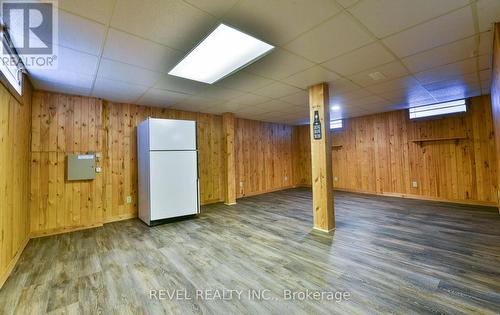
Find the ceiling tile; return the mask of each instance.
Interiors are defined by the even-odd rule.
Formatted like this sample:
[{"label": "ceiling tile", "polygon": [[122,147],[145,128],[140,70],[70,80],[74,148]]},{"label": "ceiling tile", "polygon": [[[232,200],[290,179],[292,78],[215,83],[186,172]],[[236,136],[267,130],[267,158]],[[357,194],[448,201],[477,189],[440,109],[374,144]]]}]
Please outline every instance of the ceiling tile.
[{"label": "ceiling tile", "polygon": [[390,91],[403,89],[410,90],[416,88],[421,87],[420,83],[416,79],[411,76],[406,76],[404,77],[398,78],[394,80],[387,81],[382,83],[369,86],[367,89],[368,90],[373,93],[378,94],[384,93]]},{"label": "ceiling tile", "polygon": [[379,43],[376,42],[335,58],[324,63],[322,65],[342,75],[346,76],[354,74],[373,67],[387,63],[395,59],[393,55]]},{"label": "ceiling tile", "polygon": [[330,20],[311,30],[302,35],[285,46],[289,50],[305,57],[319,63],[323,62],[372,42],[373,40],[357,23],[346,14],[343,13],[336,16]]},{"label": "ceiling tile", "polygon": [[154,71],[168,73],[182,57],[182,54],[178,51],[169,48],[116,30],[110,29],[104,50],[103,57],[119,61],[151,70]]},{"label": "ceiling tile", "polygon": [[237,103],[232,100],[221,104],[208,108],[208,112],[216,114],[220,114],[222,113],[229,112],[233,113],[247,106],[249,106],[239,103]]},{"label": "ceiling tile", "polygon": [[[32,77],[33,84],[36,90],[41,90],[50,91],[75,95],[88,96],[90,95],[91,87],[93,78],[89,76],[80,75],[72,73],[66,73],[58,73],[61,75],[55,76],[56,80],[54,80],[54,77],[48,77],[48,81],[46,81]],[[69,78],[67,81],[62,78]],[[75,84],[77,85],[71,85],[70,83]]]},{"label": "ceiling tile", "polygon": [[33,67],[28,63],[26,63],[26,67],[30,74],[39,78],[43,77],[45,73],[46,75],[56,79],[59,81],[64,81],[64,77],[59,79],[53,76],[56,73],[67,73],[67,72],[84,74],[85,75],[94,76],[96,72],[98,63],[98,57],[96,56],[85,53],[62,47],[58,47],[57,69],[52,70]]},{"label": "ceiling tile", "polygon": [[342,7],[347,8],[352,6],[360,1],[361,0],[336,0]]},{"label": "ceiling tile", "polygon": [[450,77],[454,77],[467,74],[469,73],[476,72],[476,58],[470,58],[463,61],[439,67],[429,70],[415,74],[415,77],[423,84],[427,84],[435,82],[443,81],[449,79]]},{"label": "ceiling tile", "polygon": [[479,55],[490,54],[492,54],[492,45],[493,41],[492,36],[492,31],[487,31],[489,32],[484,32],[480,34],[480,40],[479,51]]},{"label": "ceiling tile", "polygon": [[193,106],[193,108],[197,107],[197,111],[201,109],[202,108],[206,108],[211,107],[222,104],[225,102],[220,100],[205,97],[193,96],[189,96],[181,101],[174,106],[174,108],[189,110],[187,106]]},{"label": "ceiling tile", "polygon": [[264,107],[251,106],[247,106],[242,108],[241,108],[236,111],[235,112],[236,116],[243,117],[247,117],[250,115],[258,115],[263,114],[270,111],[268,109]]},{"label": "ceiling tile", "polygon": [[329,83],[329,95],[332,96],[336,95],[340,95],[351,92],[352,91],[357,90],[361,87],[360,86],[347,79],[341,79],[330,82]]},{"label": "ceiling tile", "polygon": [[297,36],[339,12],[340,8],[336,5],[334,1],[326,0],[304,1],[297,1],[277,0],[273,1],[265,0],[242,0],[224,16],[224,20],[230,25],[232,25],[274,45],[280,45],[291,40]]},{"label": "ceiling tile", "polygon": [[148,0],[147,5],[142,1],[117,0],[111,24],[112,27],[149,39],[167,46],[185,51],[189,51],[216,26],[216,19],[212,16],[180,0]]},{"label": "ceiling tile", "polygon": [[247,93],[246,93],[230,101],[232,102],[244,105],[255,105],[263,103],[270,100],[270,98],[258,95]]},{"label": "ceiling tile", "polygon": [[[358,84],[362,86],[368,86],[380,83],[400,77],[404,76],[408,74],[407,70],[404,67],[399,61],[395,61],[390,63],[365,71],[349,77],[349,79]],[[370,74],[378,73],[377,72],[383,75],[385,77],[378,80],[373,80]]]},{"label": "ceiling tile", "polygon": [[364,24],[379,38],[398,32],[404,29],[418,24],[437,16],[441,15],[468,4],[468,0],[417,0],[380,0],[376,1],[361,1],[355,6],[348,10]]},{"label": "ceiling tile", "polygon": [[479,60],[479,69],[477,70],[483,70],[492,68],[492,55],[483,55],[478,58]]},{"label": "ceiling tile", "polygon": [[277,80],[287,77],[302,70],[312,67],[313,63],[279,48],[275,48],[272,52],[246,68],[245,71]]},{"label": "ceiling tile", "polygon": [[154,86],[156,88],[178,92],[188,94],[195,94],[200,92],[208,87],[208,85],[203,83],[198,82],[177,77],[166,74],[164,74],[160,79]]},{"label": "ceiling tile", "polygon": [[488,69],[480,71],[480,80],[483,81],[490,81],[491,79],[491,69]]},{"label": "ceiling tile", "polygon": [[315,66],[313,67],[293,75],[289,77],[282,80],[282,81],[299,88],[305,89],[315,84],[331,81],[340,78],[337,74],[334,73],[319,66]]},{"label": "ceiling tile", "polygon": [[227,101],[228,100],[233,99],[244,94],[244,92],[239,91],[218,86],[211,85],[213,86],[209,86],[198,93],[196,95],[200,97],[214,98],[215,99]]},{"label": "ceiling tile", "polygon": [[249,73],[242,71],[240,71],[216,83],[216,85],[234,89],[247,92],[251,92],[255,90],[271,84],[274,82],[269,79],[264,78],[260,76]]},{"label": "ceiling tile", "polygon": [[278,82],[277,82],[270,85],[260,89],[254,91],[255,94],[268,97],[271,98],[279,98],[296,93],[300,91],[298,88]]},{"label": "ceiling tile", "polygon": [[452,88],[457,87],[462,88],[465,86],[473,84],[478,84],[478,76],[476,72],[455,76],[448,76],[445,80],[434,82],[427,84],[423,85],[429,92],[446,88]]},{"label": "ceiling tile", "polygon": [[203,0],[184,0],[188,3],[198,8],[203,11],[207,12],[217,17],[221,17],[231,8],[239,1],[237,0],[209,0],[211,1]]},{"label": "ceiling tile", "polygon": [[106,29],[104,25],[61,11],[60,10],[58,18],[58,27],[59,31],[58,38],[59,45],[95,55],[100,55],[101,50],[104,40]]},{"label": "ceiling tile", "polygon": [[451,42],[474,35],[474,28],[471,8],[469,6],[412,28],[384,39],[383,42],[395,53],[400,57],[405,57],[423,51]]},{"label": "ceiling tile", "polygon": [[491,30],[494,23],[499,21],[500,13],[500,2],[497,0],[478,0],[476,5],[478,14],[479,22],[479,27],[481,32]]},{"label": "ceiling tile", "polygon": [[414,73],[419,72],[443,65],[473,57],[476,49],[476,37],[474,36],[466,39],[442,46],[423,52],[411,56],[406,58],[402,59],[403,63],[407,66],[410,71]]},{"label": "ceiling tile", "polygon": [[309,106],[309,99],[308,92],[306,91],[299,91],[299,92],[283,97],[280,100],[287,102],[291,104],[305,106]]},{"label": "ceiling tile", "polygon": [[139,99],[138,104],[143,105],[155,106],[162,107],[168,107],[180,102],[188,96],[188,95],[180,93],[169,91],[158,89],[150,89]]},{"label": "ceiling tile", "polygon": [[134,83],[147,86],[151,86],[157,82],[163,74],[151,71],[115,61],[106,59],[102,59],[100,64],[97,76],[109,79],[118,81],[122,81],[130,83]]},{"label": "ceiling tile", "polygon": [[145,93],[148,87],[135,84],[131,84],[123,82],[115,81],[103,78],[96,78],[94,88],[92,92],[92,96],[102,98],[111,101],[115,102],[132,103],[138,99],[141,95]]},{"label": "ceiling tile", "polygon": [[264,108],[268,110],[269,112],[274,111],[285,111],[285,112],[295,108],[295,105],[283,101],[277,100],[271,100],[269,101],[255,106],[258,108]]},{"label": "ceiling tile", "polygon": [[103,24],[106,24],[110,20],[115,0],[87,0],[83,1],[67,0],[57,0],[58,7],[72,13],[94,20]]}]

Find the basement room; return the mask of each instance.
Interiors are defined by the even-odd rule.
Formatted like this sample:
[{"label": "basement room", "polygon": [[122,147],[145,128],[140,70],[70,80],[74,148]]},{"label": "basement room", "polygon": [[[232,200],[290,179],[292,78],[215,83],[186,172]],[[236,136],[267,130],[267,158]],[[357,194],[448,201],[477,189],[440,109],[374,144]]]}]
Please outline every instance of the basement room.
[{"label": "basement room", "polygon": [[1,23],[0,98],[0,315],[61,314],[500,314],[500,0],[0,0]]}]

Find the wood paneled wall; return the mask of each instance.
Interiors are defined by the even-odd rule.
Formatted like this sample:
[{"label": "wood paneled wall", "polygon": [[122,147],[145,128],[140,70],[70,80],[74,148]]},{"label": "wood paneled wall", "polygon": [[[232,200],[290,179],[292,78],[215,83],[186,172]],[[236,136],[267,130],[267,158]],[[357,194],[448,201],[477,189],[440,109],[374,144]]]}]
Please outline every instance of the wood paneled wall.
[{"label": "wood paneled wall", "polygon": [[[426,199],[431,199],[491,205],[497,205],[497,162],[491,108],[489,96],[470,98],[467,114],[447,116],[433,119],[410,121],[406,110],[396,111],[345,120],[343,131],[332,132],[334,187],[339,189]],[[308,126],[301,126],[298,132],[299,156],[309,153]],[[310,184],[310,166],[299,171],[298,184],[306,182]],[[418,143],[411,141],[417,139],[452,138],[465,137],[467,139],[434,141]],[[307,165],[307,157],[299,158],[301,165]],[[418,188],[412,187],[412,181],[417,181]]]},{"label": "wood paneled wall", "polygon": [[[500,23],[496,23],[494,29],[493,57],[491,92],[492,109],[493,115],[494,126],[496,137],[496,150],[498,159],[497,160],[497,167],[499,171],[500,169]],[[499,210],[500,208],[500,190],[497,191],[497,196],[499,203]],[[500,171],[499,172],[498,183],[498,187],[500,187]]]},{"label": "wood paneled wall", "polygon": [[29,218],[30,150],[31,100],[31,86],[28,80],[24,80],[23,98],[19,101],[9,93],[7,88],[0,84],[0,287],[2,286],[13,268],[20,254],[29,240]]},{"label": "wood paneled wall", "polygon": [[[33,98],[31,185],[31,232],[34,237],[101,225],[105,223],[137,216],[137,186],[136,125],[148,117],[197,120],[198,132],[200,191],[202,204],[224,201],[224,140],[221,116],[168,109],[110,102],[97,99],[37,91]],[[235,142],[238,197],[291,187],[293,170],[292,155],[292,126],[236,119]],[[94,181],[69,182],[65,180],[65,158],[68,153],[98,152],[102,154],[97,164],[102,167],[103,172],[97,175]],[[129,195],[132,202],[126,203]]]},{"label": "wood paneled wall", "polygon": [[293,146],[292,144],[293,126],[242,119],[236,119],[236,126],[235,136],[236,166],[236,181],[237,197],[248,196],[293,187]]}]

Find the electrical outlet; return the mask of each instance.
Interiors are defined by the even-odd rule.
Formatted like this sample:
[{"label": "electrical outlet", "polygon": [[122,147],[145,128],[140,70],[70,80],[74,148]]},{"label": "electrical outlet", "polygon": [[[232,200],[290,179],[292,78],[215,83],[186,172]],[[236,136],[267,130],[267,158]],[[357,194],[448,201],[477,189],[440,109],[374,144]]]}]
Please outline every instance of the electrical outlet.
[{"label": "electrical outlet", "polygon": [[412,188],[418,188],[418,184],[416,180],[413,180],[412,183]]},{"label": "electrical outlet", "polygon": [[132,196],[127,196],[126,199],[127,204],[131,204],[132,202]]},{"label": "electrical outlet", "polygon": [[338,181],[338,177],[336,175],[334,178],[335,183],[336,182]]},{"label": "electrical outlet", "polygon": [[96,158],[101,158],[102,156],[100,152],[96,152],[95,155]]},{"label": "electrical outlet", "polygon": [[288,176],[284,176],[284,181],[288,181]]},{"label": "electrical outlet", "polygon": [[244,182],[242,181],[240,181],[240,188],[243,188],[244,184]]},{"label": "electrical outlet", "polygon": [[102,168],[100,167],[96,167],[95,170],[96,173],[101,173],[102,172]]}]

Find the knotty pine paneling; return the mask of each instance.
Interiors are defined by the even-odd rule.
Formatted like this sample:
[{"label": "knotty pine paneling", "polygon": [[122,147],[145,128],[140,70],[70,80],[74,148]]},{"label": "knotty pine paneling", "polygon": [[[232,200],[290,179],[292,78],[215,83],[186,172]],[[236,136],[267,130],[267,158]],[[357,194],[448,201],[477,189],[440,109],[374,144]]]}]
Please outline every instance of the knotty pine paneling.
[{"label": "knotty pine paneling", "polygon": [[235,142],[236,185],[237,193],[237,197],[248,196],[291,187],[293,186],[293,136],[293,126],[243,119],[236,119]]},{"label": "knotty pine paneling", "polygon": [[[105,102],[104,107],[104,118],[105,148],[103,158],[104,175],[105,179],[104,198],[105,202],[104,213],[104,221],[107,222],[137,216],[137,196],[138,192],[137,181],[137,167],[136,126],[147,117],[160,118],[196,120],[197,124],[199,157],[200,195],[202,204],[223,201],[223,164],[222,120],[221,116],[160,108],[117,103]],[[132,204],[125,203],[127,196],[132,196]]]},{"label": "knotty pine paneling", "polygon": [[[496,149],[497,157],[500,157],[500,24],[496,23],[494,29],[493,58],[492,76],[491,91],[491,97],[492,107],[494,126],[496,138]],[[499,203],[499,210],[500,208],[500,190],[497,191],[497,196]],[[500,170],[500,158],[498,158],[497,165],[497,169]],[[497,180],[498,182],[498,187],[500,187],[500,173]]]},{"label": "knotty pine paneling", "polygon": [[32,236],[38,236],[102,225],[103,219],[103,200],[102,196],[103,184],[103,174],[97,174],[96,179],[92,181],[66,181],[66,155],[72,153],[102,152],[102,101],[98,99],[36,91],[33,95],[31,162],[31,192],[30,219]]},{"label": "knotty pine paneling", "polygon": [[[491,109],[489,95],[470,99],[467,113],[423,120],[410,121],[406,110],[396,111],[349,119],[344,122],[344,130],[332,132],[332,144],[342,146],[332,148],[332,157],[335,188],[355,191],[420,198],[492,205],[497,204],[497,161]],[[300,126],[296,136],[299,149],[296,153],[301,164],[297,184],[311,183],[310,163],[307,157],[300,157],[310,154],[309,135],[309,126]],[[410,140],[453,137],[467,137],[467,139],[416,143]],[[413,188],[411,184],[413,180],[417,180],[418,188]]]},{"label": "knotty pine paneling", "polygon": [[29,197],[30,175],[30,136],[31,114],[31,84],[25,79],[23,94],[19,101],[0,83],[0,237],[0,288],[9,275],[26,244],[29,239]]}]

